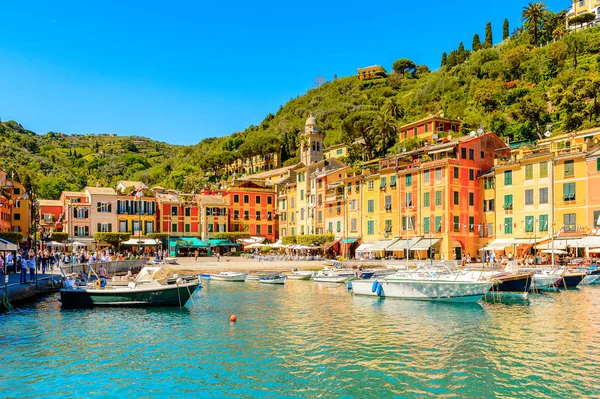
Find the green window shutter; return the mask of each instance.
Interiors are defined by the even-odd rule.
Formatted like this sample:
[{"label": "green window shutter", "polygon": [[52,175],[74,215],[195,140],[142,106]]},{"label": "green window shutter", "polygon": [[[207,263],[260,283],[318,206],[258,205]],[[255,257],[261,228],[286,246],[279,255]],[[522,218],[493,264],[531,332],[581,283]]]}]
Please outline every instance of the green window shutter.
[{"label": "green window shutter", "polygon": [[525,219],[525,226],[524,231],[527,232],[533,232],[534,230],[534,217],[532,216],[526,216]]},{"label": "green window shutter", "polygon": [[425,217],[423,221],[423,229],[424,233],[429,233],[430,231],[430,219],[429,217]]},{"label": "green window shutter", "polygon": [[459,193],[458,191],[454,191],[453,194],[454,205],[459,205]]},{"label": "green window shutter", "polygon": [[441,232],[442,224],[441,216],[436,216],[435,219],[435,231],[436,233]]},{"label": "green window shutter", "polygon": [[512,171],[505,171],[504,174],[504,185],[507,186],[512,185]]},{"label": "green window shutter", "polygon": [[543,214],[545,215],[539,215],[539,231],[548,231],[548,215]]},{"label": "green window shutter", "polygon": [[512,234],[513,232],[513,219],[511,218],[506,218],[504,219],[505,229],[505,234]]},{"label": "green window shutter", "polygon": [[453,228],[454,232],[459,232],[460,230],[460,223],[459,216],[454,216],[453,219]]},{"label": "green window shutter", "polygon": [[474,232],[474,216],[469,216],[469,227],[468,225],[469,232]]},{"label": "green window shutter", "polygon": [[423,200],[425,208],[430,206],[430,193],[424,193],[424,198]]},{"label": "green window shutter", "polygon": [[368,200],[368,211],[369,213],[373,213],[374,211],[374,200]]},{"label": "green window shutter", "polygon": [[600,158],[597,158],[596,167],[597,171],[600,171]]}]

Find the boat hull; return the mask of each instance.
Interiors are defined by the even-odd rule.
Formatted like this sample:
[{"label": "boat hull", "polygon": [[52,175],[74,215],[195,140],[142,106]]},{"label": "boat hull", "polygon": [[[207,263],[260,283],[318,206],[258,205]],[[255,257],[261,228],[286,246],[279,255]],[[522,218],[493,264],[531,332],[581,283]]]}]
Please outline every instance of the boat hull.
[{"label": "boat hull", "polygon": [[285,284],[286,278],[287,277],[261,277],[259,280],[260,283],[267,284],[277,284],[281,285]]},{"label": "boat hull", "polygon": [[216,281],[242,282],[246,281],[247,277],[248,277],[248,273],[232,273],[230,274],[210,274],[210,279]]},{"label": "boat hull", "polygon": [[526,297],[530,290],[533,281],[532,274],[528,273],[523,274],[515,274],[503,276],[492,276],[491,279],[494,284],[491,289],[494,293],[505,295],[516,295]]},{"label": "boat hull", "polygon": [[381,284],[380,296],[376,294],[378,290],[373,291],[374,280],[360,280],[352,281],[352,291],[355,295],[378,296],[384,298],[391,298],[413,300],[420,300],[450,302],[470,303],[479,301],[492,286],[492,282],[454,282],[433,280],[429,281],[413,280],[382,280],[378,283]]},{"label": "boat hull", "polygon": [[560,280],[560,276],[550,275],[541,275],[535,274],[533,278],[532,289],[541,290],[556,290],[555,284]]},{"label": "boat hull", "polygon": [[351,280],[355,278],[352,274],[348,276],[313,276],[313,282],[332,283],[343,283]]},{"label": "boat hull", "polygon": [[586,275],[585,273],[569,273],[562,275],[561,279],[554,284],[559,288],[564,288],[566,285],[566,288],[574,288],[578,287]]},{"label": "boat hull", "polygon": [[61,289],[60,291],[62,306],[66,308],[116,307],[176,307],[184,306],[194,291],[200,286],[198,282],[178,285],[174,284],[158,288],[138,288],[94,289],[85,288],[79,289]]}]

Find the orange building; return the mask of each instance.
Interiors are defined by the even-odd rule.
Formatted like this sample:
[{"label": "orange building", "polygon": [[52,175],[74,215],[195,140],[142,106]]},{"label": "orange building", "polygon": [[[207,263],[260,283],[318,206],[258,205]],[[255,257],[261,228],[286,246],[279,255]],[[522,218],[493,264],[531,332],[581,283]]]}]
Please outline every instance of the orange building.
[{"label": "orange building", "polygon": [[48,233],[53,230],[56,231],[62,231],[63,227],[63,206],[61,200],[38,200],[39,207],[40,223],[40,228],[43,229],[44,233]]},{"label": "orange building", "polygon": [[372,65],[374,66],[363,67],[357,69],[359,79],[362,80],[371,79],[379,77],[383,78],[387,76],[387,72],[386,72],[385,68],[379,65]]},{"label": "orange building", "polygon": [[250,181],[239,180],[235,182],[223,192],[223,197],[229,207],[228,213],[230,230],[234,232],[239,231],[246,231],[255,236],[263,236],[273,242],[278,238],[278,230],[275,215],[275,189]]},{"label": "orange building", "polygon": [[416,137],[422,137],[426,138],[431,136],[435,133],[436,134],[450,132],[457,132],[460,128],[461,121],[445,117],[443,113],[438,115],[430,115],[424,118],[408,124],[404,125],[399,128],[399,137],[400,141]]}]

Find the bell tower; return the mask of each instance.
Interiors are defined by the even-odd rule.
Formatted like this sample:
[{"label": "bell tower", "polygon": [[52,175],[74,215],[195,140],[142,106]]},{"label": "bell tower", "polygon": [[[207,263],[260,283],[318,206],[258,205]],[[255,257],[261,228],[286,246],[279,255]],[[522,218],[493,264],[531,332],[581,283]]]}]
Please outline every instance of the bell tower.
[{"label": "bell tower", "polygon": [[306,121],[304,135],[301,141],[301,162],[306,166],[308,166],[319,161],[323,160],[323,137],[317,127],[315,119],[311,113]]}]

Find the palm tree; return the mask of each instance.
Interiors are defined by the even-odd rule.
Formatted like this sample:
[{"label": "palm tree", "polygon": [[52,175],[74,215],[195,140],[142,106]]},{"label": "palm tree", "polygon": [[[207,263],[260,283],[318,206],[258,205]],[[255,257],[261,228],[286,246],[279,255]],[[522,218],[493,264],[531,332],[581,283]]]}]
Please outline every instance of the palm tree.
[{"label": "palm tree", "polygon": [[397,119],[395,120],[402,119],[404,116],[404,110],[396,98],[391,98],[386,102],[384,107],[385,113],[390,115],[392,118]]},{"label": "palm tree", "polygon": [[387,113],[379,113],[373,121],[369,129],[377,135],[381,137],[381,156],[385,157],[386,151],[386,142],[389,142],[390,135],[396,133],[396,127],[395,120]]},{"label": "palm tree", "polygon": [[534,45],[537,45],[539,23],[544,21],[545,15],[548,10],[546,6],[543,2],[530,2],[527,7],[523,7],[522,16],[521,20],[524,21],[525,25],[528,29],[533,31]]}]

